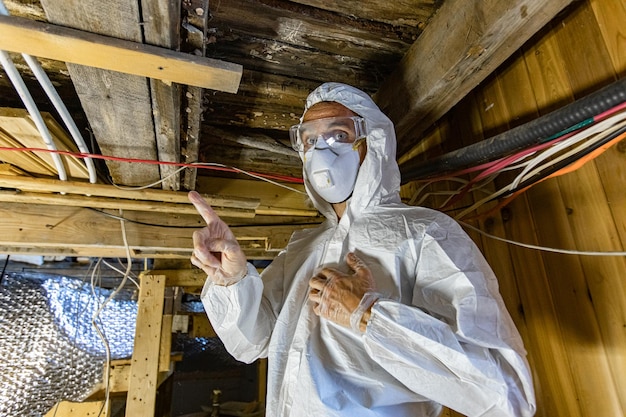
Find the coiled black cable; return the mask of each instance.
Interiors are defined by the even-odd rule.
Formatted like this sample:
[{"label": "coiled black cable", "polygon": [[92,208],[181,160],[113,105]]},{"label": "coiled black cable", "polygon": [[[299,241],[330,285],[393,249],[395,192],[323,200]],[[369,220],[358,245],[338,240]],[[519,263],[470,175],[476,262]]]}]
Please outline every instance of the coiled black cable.
[{"label": "coiled black cable", "polygon": [[439,175],[500,158],[534,145],[539,144],[554,135],[574,125],[599,114],[621,103],[626,101],[626,77],[613,83],[600,90],[537,119],[485,140],[429,160],[402,164],[400,168],[403,184],[414,180],[427,178],[435,174]]}]

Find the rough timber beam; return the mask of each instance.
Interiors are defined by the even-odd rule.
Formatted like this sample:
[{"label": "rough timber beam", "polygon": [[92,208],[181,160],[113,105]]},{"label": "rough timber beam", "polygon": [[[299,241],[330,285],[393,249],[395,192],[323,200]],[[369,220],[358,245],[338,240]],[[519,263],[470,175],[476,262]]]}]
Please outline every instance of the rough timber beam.
[{"label": "rough timber beam", "polygon": [[[107,214],[79,207],[55,206],[13,203],[2,203],[0,209],[0,253],[42,255],[126,257],[126,250],[120,220],[109,215],[119,216],[119,211],[112,211]],[[193,247],[192,233],[205,225],[199,215],[189,215],[149,212],[125,211],[122,215],[126,220],[123,225],[132,258],[189,258]],[[292,233],[304,227],[300,225],[277,225],[263,226],[252,224],[233,228],[233,232],[249,259],[273,259],[286,245]]]},{"label": "rough timber beam", "polygon": [[421,134],[491,73],[527,40],[573,0],[446,0],[418,39],[411,47],[394,73],[380,88],[375,97],[380,107],[395,122],[398,138],[398,157],[404,155],[417,143]]},{"label": "rough timber beam", "polygon": [[0,16],[0,49],[30,55],[151,78],[233,93],[237,93],[242,73],[242,66],[213,59],[177,52],[167,49],[105,36],[17,17]]}]

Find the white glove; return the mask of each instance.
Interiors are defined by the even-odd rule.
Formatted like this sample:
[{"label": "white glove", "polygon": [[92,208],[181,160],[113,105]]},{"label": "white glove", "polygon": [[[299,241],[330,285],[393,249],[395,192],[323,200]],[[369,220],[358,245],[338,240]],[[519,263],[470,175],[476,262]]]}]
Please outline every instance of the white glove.
[{"label": "white glove", "polygon": [[242,279],[247,274],[247,260],[234,235],[227,225],[219,217],[203,198],[196,191],[191,191],[187,196],[207,224],[206,228],[193,232],[194,251],[191,257],[191,263],[204,271],[212,282],[218,285],[226,286],[234,284]]}]

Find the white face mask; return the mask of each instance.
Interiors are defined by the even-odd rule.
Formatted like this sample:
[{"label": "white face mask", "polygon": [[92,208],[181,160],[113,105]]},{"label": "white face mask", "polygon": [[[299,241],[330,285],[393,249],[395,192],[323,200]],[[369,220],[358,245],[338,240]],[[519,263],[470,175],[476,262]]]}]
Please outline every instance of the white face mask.
[{"label": "white face mask", "polygon": [[317,145],[309,149],[304,155],[305,170],[307,171],[309,181],[313,189],[325,200],[330,203],[338,203],[347,200],[353,191],[360,165],[360,157],[357,146],[356,150],[352,143],[337,143],[330,146],[323,140],[318,140]]}]

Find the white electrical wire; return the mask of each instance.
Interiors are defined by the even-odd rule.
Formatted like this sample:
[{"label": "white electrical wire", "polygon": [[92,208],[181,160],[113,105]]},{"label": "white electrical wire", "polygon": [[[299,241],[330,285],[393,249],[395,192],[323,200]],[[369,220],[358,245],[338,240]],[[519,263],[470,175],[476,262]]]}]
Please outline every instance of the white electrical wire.
[{"label": "white electrical wire", "polygon": [[572,255],[593,256],[626,256],[626,252],[614,251],[585,251],[561,249],[529,244],[524,243],[503,238],[485,232],[467,223],[457,220],[460,224],[477,232],[487,237],[500,241],[521,247],[543,251]]},{"label": "white electrical wire", "polygon": [[[92,317],[92,324],[96,330],[105,347],[106,359],[103,379],[105,382],[105,401],[98,415],[99,416],[102,414],[103,410],[108,409],[110,398],[110,368],[111,358],[110,349],[106,337],[97,324],[99,316],[109,301],[113,299],[124,287],[131,272],[132,264],[132,260],[125,227],[125,222],[122,218],[123,212],[120,208],[120,221],[122,236],[128,262],[126,270],[120,283],[116,288],[99,307]],[[93,273],[92,275],[92,292],[95,296]]]},{"label": "white electrical wire", "polygon": [[[512,182],[472,205],[455,216],[455,219],[459,220],[482,205],[498,197],[507,192],[514,190],[524,181],[560,161],[585,149],[602,140],[617,130],[626,125],[626,111],[613,116],[570,137],[545,150],[527,163],[521,173],[520,172]],[[552,156],[562,151],[579,143],[583,142],[578,146],[554,158],[548,159]]]},{"label": "white electrical wire", "polygon": [[[212,166],[231,169],[248,176],[255,178],[300,194],[306,195],[306,192],[288,186],[272,180],[238,168],[218,163],[203,163],[197,162],[190,165],[205,166]],[[112,184],[118,189],[130,191],[146,189],[160,184],[169,178],[189,167],[182,167],[165,177],[150,184],[141,186],[129,187]]]},{"label": "white electrical wire", "polygon": [[515,189],[523,180],[527,175],[528,172],[545,160],[568,147],[588,138],[593,135],[604,131],[608,128],[626,119],[626,112],[622,112],[608,118],[570,137],[547,149],[534,159],[522,170],[511,184],[509,189]]}]

